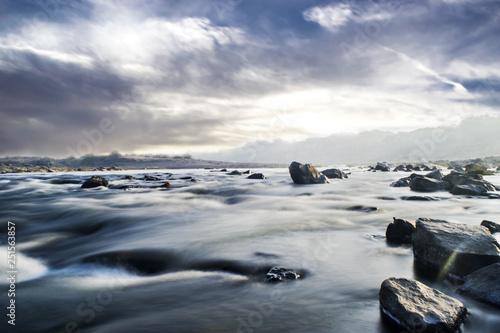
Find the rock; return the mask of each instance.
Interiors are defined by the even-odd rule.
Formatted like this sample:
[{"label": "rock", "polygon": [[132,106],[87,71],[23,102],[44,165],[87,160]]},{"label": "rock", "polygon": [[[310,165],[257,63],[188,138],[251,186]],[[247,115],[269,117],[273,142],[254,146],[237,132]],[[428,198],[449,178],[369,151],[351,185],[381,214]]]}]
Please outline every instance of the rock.
[{"label": "rock", "polygon": [[389,165],[385,162],[377,162],[377,167],[376,165],[375,170],[380,171],[386,172],[390,171],[390,169]]},{"label": "rock", "polygon": [[230,175],[241,175],[243,174],[239,171],[235,170],[229,173],[227,174]]},{"label": "rock", "polygon": [[425,267],[428,267],[440,273],[441,275],[446,274],[462,277],[471,273],[481,268],[495,263],[500,262],[500,246],[492,235],[482,226],[453,223],[441,220],[419,218],[416,222],[416,231],[413,237],[413,249],[415,262]]},{"label": "rock", "polygon": [[444,177],[443,174],[440,169],[434,169],[436,170],[432,171],[425,175],[425,177],[434,179],[439,180],[440,180]]},{"label": "rock", "polygon": [[135,179],[134,176],[130,175],[126,175],[124,178],[124,179],[129,180],[134,180]]},{"label": "rock", "polygon": [[450,173],[441,180],[451,183],[452,187],[462,185],[476,185],[483,188],[487,191],[496,191],[496,187],[492,184],[484,180],[481,175],[470,175],[454,172]]},{"label": "rock", "polygon": [[148,175],[144,176],[144,180],[147,181],[160,181],[161,179],[161,178],[150,176],[146,176]]},{"label": "rock", "polygon": [[109,186],[109,184],[108,180],[103,177],[99,176],[92,176],[92,177],[88,179],[82,184],[81,188],[93,188],[102,186],[107,187]]},{"label": "rock", "polygon": [[246,170],[248,171],[245,171],[241,174],[250,174],[248,175],[252,174],[251,170]]},{"label": "rock", "polygon": [[406,171],[406,166],[402,165],[397,166],[396,169],[395,167],[393,171],[395,172],[402,171]]},{"label": "rock", "polygon": [[247,179],[266,179],[266,177],[261,173],[254,173],[247,177]]},{"label": "rock", "polygon": [[392,277],[383,281],[379,294],[379,299],[382,311],[387,316],[395,322],[410,332],[414,333],[447,332],[456,332],[459,328],[465,319],[467,311],[466,307],[459,301],[435,289],[429,287],[417,281],[409,279]]},{"label": "rock", "polygon": [[500,262],[483,268],[465,277],[465,283],[456,291],[460,294],[468,296],[482,302],[491,304],[500,307]]},{"label": "rock", "polygon": [[432,192],[444,190],[450,190],[451,186],[448,182],[441,180],[434,179],[421,176],[417,176],[411,180],[410,184],[410,188],[412,191],[423,192]]},{"label": "rock", "polygon": [[346,209],[351,211],[368,212],[373,212],[378,210],[378,208],[376,207],[369,207],[360,205],[356,205]]},{"label": "rock", "polygon": [[386,237],[387,241],[400,244],[411,244],[412,240],[413,233],[415,232],[415,226],[411,222],[401,219],[396,219],[394,216],[393,222],[388,225],[386,231]]},{"label": "rock", "polygon": [[470,185],[457,185],[452,188],[449,192],[452,194],[457,195],[461,195],[480,196],[488,196],[488,192],[484,186],[477,185],[473,184],[468,184]]},{"label": "rock", "polygon": [[391,187],[409,187],[410,185],[411,178],[409,177],[404,177],[390,184]]},{"label": "rock", "polygon": [[336,179],[334,178],[343,179],[347,179],[348,177],[344,172],[338,169],[337,169],[331,168],[333,169],[329,169],[322,171],[321,172],[321,173],[330,179]]},{"label": "rock", "polygon": [[440,199],[435,197],[425,196],[402,196],[401,199],[407,201],[439,201]]},{"label": "rock", "polygon": [[299,279],[301,276],[297,273],[290,269],[278,267],[274,267],[266,274],[266,278],[267,282],[282,282],[286,281]]},{"label": "rock", "polygon": [[51,169],[47,169],[48,174],[49,173],[53,173],[54,171]]},{"label": "rock", "polygon": [[309,164],[303,164],[296,162],[292,162],[289,167],[290,175],[295,184],[315,184],[330,183],[327,177],[321,173],[313,166]]},{"label": "rock", "polygon": [[221,172],[227,172],[227,169],[224,168],[219,171]]},{"label": "rock", "polygon": [[496,232],[500,232],[500,225],[494,222],[486,220],[484,220],[481,222],[481,226],[483,226],[487,228],[492,234]]}]

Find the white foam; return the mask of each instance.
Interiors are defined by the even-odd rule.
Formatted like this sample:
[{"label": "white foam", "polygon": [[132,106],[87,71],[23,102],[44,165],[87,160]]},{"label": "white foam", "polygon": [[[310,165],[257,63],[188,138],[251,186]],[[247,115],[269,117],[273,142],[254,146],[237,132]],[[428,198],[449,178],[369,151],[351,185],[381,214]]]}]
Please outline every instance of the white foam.
[{"label": "white foam", "polygon": [[[26,256],[19,252],[15,253],[15,268],[13,269],[18,273],[15,273],[16,277],[16,282],[21,282],[30,280],[38,278],[44,275],[48,272],[48,268],[40,261],[36,259]],[[13,270],[9,267],[9,263],[7,259],[7,246],[2,246],[0,249],[0,258],[3,258],[0,261],[0,284],[8,284],[8,277],[13,273],[7,273]]]}]

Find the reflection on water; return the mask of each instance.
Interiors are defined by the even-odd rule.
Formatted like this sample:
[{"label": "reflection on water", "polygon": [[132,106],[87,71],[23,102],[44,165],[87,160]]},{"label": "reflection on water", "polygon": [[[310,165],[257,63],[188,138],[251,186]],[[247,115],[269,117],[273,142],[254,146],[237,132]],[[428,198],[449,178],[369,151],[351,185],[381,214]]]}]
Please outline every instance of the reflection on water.
[{"label": "reflection on water", "polygon": [[[390,332],[390,328],[381,321],[377,294],[382,281],[390,276],[416,278],[455,297],[453,285],[428,281],[414,269],[411,247],[397,247],[386,244],[384,236],[386,226],[395,217],[413,220],[421,216],[477,225],[484,219],[498,221],[500,214],[498,200],[453,197],[447,193],[439,193],[440,201],[404,201],[401,197],[414,194],[406,188],[390,188],[389,184],[402,176],[397,173],[373,173],[354,168],[348,180],[332,180],[330,184],[305,186],[293,185],[286,169],[253,170],[266,174],[267,180],[254,180],[203,170],[178,170],[174,172],[171,189],[147,188],[161,183],[122,179],[131,171],[102,173],[116,186],[132,185],[141,187],[124,190],[110,188],[80,189],[78,182],[90,177],[91,173],[20,175],[4,175],[0,177],[0,220],[16,222],[19,271],[16,332],[64,332],[66,325],[75,325],[84,332],[275,332]],[[470,320],[463,332],[497,332],[500,325],[500,310],[461,298],[471,312]],[[275,265],[305,271],[305,279],[283,284],[264,284],[266,270]],[[367,212],[348,209],[356,206],[377,207],[377,211]],[[157,170],[149,174],[167,180],[167,170]],[[12,329],[2,320],[0,328],[3,333]],[[193,176],[202,181],[181,180],[182,176]],[[488,179],[495,184],[500,184],[498,175]],[[145,171],[136,171],[135,178],[143,178]],[[5,262],[0,262],[1,273],[6,271]],[[0,285],[7,284],[3,273]],[[2,243],[0,257],[6,250]]]}]

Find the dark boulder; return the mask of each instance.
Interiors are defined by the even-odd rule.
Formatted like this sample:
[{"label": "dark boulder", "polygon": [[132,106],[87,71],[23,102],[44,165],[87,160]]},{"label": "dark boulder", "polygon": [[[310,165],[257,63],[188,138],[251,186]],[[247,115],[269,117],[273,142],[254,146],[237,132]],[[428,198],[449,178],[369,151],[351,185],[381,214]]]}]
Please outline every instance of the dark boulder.
[{"label": "dark boulder", "polygon": [[441,200],[440,198],[427,196],[402,196],[401,199],[407,201],[437,201]]},{"label": "dark boulder", "polygon": [[254,173],[247,177],[247,179],[266,179],[266,177],[261,173]]},{"label": "dark boulder", "polygon": [[416,222],[416,231],[413,236],[413,249],[415,262],[420,265],[441,273],[442,275],[447,274],[462,277],[471,273],[481,268],[495,263],[500,262],[500,246],[492,235],[482,226],[453,223],[441,220],[427,219],[419,218]]},{"label": "dark boulder", "polygon": [[110,185],[109,184],[108,180],[103,177],[99,176],[92,176],[91,178],[86,180],[82,185],[81,188],[93,188],[103,186],[103,187],[107,187]]},{"label": "dark boulder", "polygon": [[366,212],[366,213],[378,211],[378,208],[376,207],[372,207],[359,205],[355,205],[357,206],[353,206],[346,209],[350,211]]},{"label": "dark boulder", "polygon": [[411,178],[409,177],[404,177],[390,184],[391,187],[409,187],[410,185]]},{"label": "dark boulder", "polygon": [[486,220],[484,220],[481,222],[481,226],[483,226],[487,228],[492,234],[496,232],[500,232],[500,225],[494,222]]},{"label": "dark boulder", "polygon": [[456,332],[459,328],[466,317],[467,309],[461,302],[435,289],[429,287],[417,281],[403,278],[389,278],[382,283],[379,294],[379,300],[383,314],[396,323],[412,333],[449,332]]},{"label": "dark boulder", "polygon": [[347,179],[348,177],[344,172],[338,169],[337,169],[331,168],[333,169],[329,169],[322,171],[321,172],[321,173],[330,179],[336,179],[334,178],[343,179]]},{"label": "dark boulder", "polygon": [[238,171],[239,170],[235,170],[227,174],[230,175],[242,175],[242,172]]},{"label": "dark boulder", "polygon": [[248,171],[245,171],[241,174],[248,174],[248,175],[252,174],[251,170],[246,170]]},{"label": "dark boulder", "polygon": [[487,191],[496,191],[496,187],[492,184],[484,180],[481,175],[470,175],[456,172],[452,172],[446,176],[441,180],[451,183],[452,187],[462,185],[475,185],[483,188]]},{"label": "dark boulder", "polygon": [[290,269],[278,267],[274,267],[266,274],[266,278],[267,282],[282,282],[300,279],[301,275],[294,271]]},{"label": "dark boulder", "polygon": [[436,169],[426,174],[425,177],[434,179],[439,180],[441,180],[444,176],[440,169]]},{"label": "dark boulder", "polygon": [[124,179],[129,180],[134,180],[135,179],[134,176],[130,175],[126,175],[124,178]]},{"label": "dark boulder", "polygon": [[309,164],[303,164],[296,162],[292,162],[289,167],[290,175],[295,184],[319,184],[330,183],[327,177],[321,173],[313,166]]},{"label": "dark boulder", "polygon": [[147,181],[159,181],[162,179],[157,177],[151,176],[146,175],[145,177],[144,175],[144,180]]},{"label": "dark boulder", "polygon": [[374,169],[378,171],[381,171],[386,172],[390,171],[390,169],[389,165],[385,162],[377,162],[377,166]]},{"label": "dark boulder", "polygon": [[407,171],[406,166],[402,165],[398,165],[400,166],[395,167],[393,171],[395,172],[402,171],[406,171],[406,169]]},{"label": "dark boulder", "polygon": [[394,243],[401,244],[410,244],[412,241],[412,237],[415,230],[415,226],[411,222],[401,219],[396,219],[394,216],[393,222],[388,225],[386,231],[386,237],[387,241]]},{"label": "dark boulder", "polygon": [[480,269],[465,277],[465,283],[456,291],[460,294],[471,297],[479,301],[491,304],[500,307],[500,262]]},{"label": "dark boulder", "polygon": [[483,186],[472,184],[468,184],[470,185],[457,185],[452,188],[449,192],[452,194],[457,195],[481,196],[488,196],[488,192],[486,188]]},{"label": "dark boulder", "polygon": [[411,180],[410,184],[410,188],[412,191],[423,192],[432,192],[446,190],[450,190],[451,186],[448,182],[431,178],[429,178],[422,176],[417,176]]}]

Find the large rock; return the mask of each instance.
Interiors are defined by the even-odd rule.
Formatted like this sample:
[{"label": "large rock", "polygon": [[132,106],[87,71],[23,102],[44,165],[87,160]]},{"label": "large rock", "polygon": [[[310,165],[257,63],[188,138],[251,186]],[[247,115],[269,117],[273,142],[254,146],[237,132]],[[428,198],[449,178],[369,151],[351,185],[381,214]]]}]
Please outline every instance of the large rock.
[{"label": "large rock", "polygon": [[483,302],[495,305],[495,306],[500,307],[500,262],[483,268],[465,277],[465,282],[457,291],[458,293],[469,296]]},{"label": "large rock", "polygon": [[484,220],[481,222],[481,226],[483,226],[487,228],[492,234],[496,232],[500,232],[500,225],[494,222],[486,220]]},{"label": "large rock", "polygon": [[442,220],[427,219],[419,218],[416,222],[416,231],[413,236],[413,249],[415,262],[423,266],[428,267],[440,273],[441,278],[445,274],[462,277],[484,267],[495,263],[500,262],[500,246],[494,237],[489,233],[485,227],[447,222]]},{"label": "large rock", "polygon": [[103,187],[107,187],[110,185],[109,184],[108,180],[103,177],[99,176],[92,176],[92,177],[88,179],[82,184],[81,188],[93,188],[103,186]]},{"label": "large rock", "polygon": [[266,177],[261,173],[254,173],[247,177],[247,179],[266,179]]},{"label": "large rock", "polygon": [[303,164],[296,162],[292,162],[289,167],[290,175],[295,184],[313,184],[330,183],[327,177],[321,173],[313,166],[309,164]]},{"label": "large rock", "polygon": [[321,173],[330,179],[336,179],[334,178],[343,179],[347,179],[348,177],[344,172],[338,169],[337,169],[331,168],[333,169],[329,169],[322,171],[321,172]]},{"label": "large rock", "polygon": [[417,281],[403,278],[389,278],[382,283],[379,294],[379,299],[382,311],[386,315],[398,324],[410,332],[414,333],[447,332],[454,332],[458,330],[466,316],[467,310],[461,302],[435,289],[433,289]]},{"label": "large rock", "polygon": [[390,169],[389,165],[385,162],[377,162],[377,167],[376,165],[375,170],[380,171],[386,172],[390,171]]},{"label": "large rock", "polygon": [[461,195],[480,196],[488,196],[488,192],[486,188],[483,186],[473,184],[469,184],[467,185],[457,185],[452,188],[449,192],[452,194],[457,195]]},{"label": "large rock", "polygon": [[412,179],[410,183],[410,188],[412,191],[423,192],[432,192],[446,190],[450,190],[451,186],[448,182],[431,178],[429,178],[422,176],[417,176]]},{"label": "large rock", "polygon": [[451,183],[452,187],[462,185],[475,185],[483,188],[487,191],[496,191],[496,187],[492,184],[484,180],[481,175],[469,175],[461,173],[456,172],[452,172],[445,177],[441,180]]},{"label": "large rock", "polygon": [[394,243],[401,244],[410,244],[412,241],[412,237],[415,230],[415,226],[411,222],[401,219],[396,219],[394,216],[393,222],[388,225],[386,231],[386,237],[387,241]]}]

